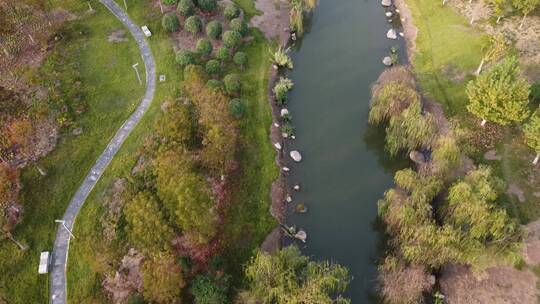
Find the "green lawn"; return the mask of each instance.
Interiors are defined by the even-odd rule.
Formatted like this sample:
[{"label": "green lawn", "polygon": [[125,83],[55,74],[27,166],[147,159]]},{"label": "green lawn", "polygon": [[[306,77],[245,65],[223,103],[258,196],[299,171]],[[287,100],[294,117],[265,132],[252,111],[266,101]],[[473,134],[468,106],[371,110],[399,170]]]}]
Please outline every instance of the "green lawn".
[{"label": "green lawn", "polygon": [[483,55],[483,48],[487,43],[488,37],[468,24],[467,20],[451,9],[449,5],[443,7],[441,1],[423,0],[408,0],[407,3],[413,14],[414,24],[418,29],[418,36],[416,40],[416,53],[413,64],[415,72],[426,95],[431,98],[443,104],[447,113],[452,116],[464,112],[467,99],[465,93],[464,87],[479,64]]},{"label": "green lawn", "polygon": [[261,15],[262,13],[256,9],[254,0],[233,0],[233,2],[237,4],[245,13],[246,16],[248,20],[252,17],[257,15]]},{"label": "green lawn", "polygon": [[[122,28],[121,23],[114,18],[95,1],[91,1],[96,13],[90,14],[84,12],[87,8],[86,2],[72,1],[53,1],[56,5],[82,16],[77,22],[88,28],[90,32],[88,36],[64,43],[57,44],[55,52],[73,51],[71,62],[80,65],[84,95],[83,99],[87,107],[86,112],[76,121],[77,125],[83,128],[83,135],[73,136],[69,130],[62,132],[56,149],[47,156],[39,161],[40,166],[46,169],[48,175],[44,177],[40,176],[35,166],[29,165],[22,173],[23,189],[21,195],[21,202],[25,210],[22,223],[15,229],[15,237],[29,246],[29,251],[22,252],[10,242],[4,241],[0,243],[0,271],[2,275],[0,282],[0,299],[5,296],[7,303],[47,303],[48,283],[47,276],[38,276],[37,271],[40,251],[51,250],[57,226],[53,220],[61,217],[72,196],[88,171],[117,129],[135,108],[144,90],[139,84],[131,67],[133,63],[142,60],[133,38],[126,42],[114,44],[107,41],[108,35],[114,30]],[[71,42],[79,47],[74,52],[72,47]],[[43,73],[54,73],[54,68]]]}]

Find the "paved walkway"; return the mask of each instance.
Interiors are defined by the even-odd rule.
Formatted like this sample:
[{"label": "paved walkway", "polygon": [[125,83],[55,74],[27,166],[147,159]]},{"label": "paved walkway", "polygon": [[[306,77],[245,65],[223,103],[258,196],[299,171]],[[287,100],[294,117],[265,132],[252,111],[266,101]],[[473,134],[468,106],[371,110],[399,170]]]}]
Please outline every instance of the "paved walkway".
[{"label": "paved walkway", "polygon": [[[72,230],[76,216],[93,188],[123,143],[130,133],[135,127],[149,107],[154,96],[156,79],[155,68],[155,63],[150,48],[140,27],[132,22],[124,11],[112,0],[100,0],[129,30],[135,39],[137,43],[141,53],[146,73],[146,92],[141,102],[135,111],[124,123],[114,136],[106,148],[97,160],[75,194],[64,214],[63,218],[67,227]],[[53,250],[50,283],[50,303],[55,304],[63,304],[67,303],[66,268],[69,248],[70,236],[68,232],[59,223]]]}]

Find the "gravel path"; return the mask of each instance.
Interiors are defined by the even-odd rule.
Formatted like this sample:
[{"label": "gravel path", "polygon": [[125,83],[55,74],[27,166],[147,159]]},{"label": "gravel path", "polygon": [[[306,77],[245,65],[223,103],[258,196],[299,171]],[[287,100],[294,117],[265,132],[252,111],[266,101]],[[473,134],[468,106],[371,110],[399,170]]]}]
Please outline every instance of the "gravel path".
[{"label": "gravel path", "polygon": [[[114,136],[95,163],[75,194],[69,204],[62,219],[64,220],[67,227],[72,230],[76,216],[93,188],[127,137],[141,119],[149,107],[154,96],[156,79],[155,68],[155,63],[150,48],[140,27],[132,22],[124,11],[112,0],[100,0],[100,2],[110,10],[129,30],[135,39],[140,50],[144,63],[146,74],[146,92],[141,102],[135,111],[124,123]],[[66,269],[69,247],[70,235],[59,223],[59,226],[54,244],[51,267],[50,284],[50,303],[55,304],[63,304],[67,303]]]}]

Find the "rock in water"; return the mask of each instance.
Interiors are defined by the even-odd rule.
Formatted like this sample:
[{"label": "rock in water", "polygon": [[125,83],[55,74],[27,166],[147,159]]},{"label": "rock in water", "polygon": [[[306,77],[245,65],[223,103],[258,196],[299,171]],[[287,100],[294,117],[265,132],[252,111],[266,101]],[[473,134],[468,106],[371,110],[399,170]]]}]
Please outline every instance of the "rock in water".
[{"label": "rock in water", "polygon": [[415,151],[411,151],[409,155],[410,159],[414,162],[420,164],[424,163],[426,160],[424,156],[421,152]]},{"label": "rock in water", "polygon": [[290,170],[291,169],[287,167],[283,167],[282,170],[285,172],[289,172]]},{"label": "rock in water", "polygon": [[287,195],[286,198],[286,202],[290,203],[291,201],[292,203],[292,197],[289,195]]},{"label": "rock in water", "polygon": [[382,6],[387,7],[391,6],[392,5],[392,1],[390,0],[382,0],[381,3]]},{"label": "rock in water", "polygon": [[383,58],[382,63],[386,66],[390,66],[392,65],[392,61],[391,57],[387,56]]},{"label": "rock in water", "polygon": [[390,18],[391,16],[392,18],[393,13],[392,15],[392,12],[387,12],[385,13],[386,17]]},{"label": "rock in water", "polygon": [[300,162],[302,160],[302,156],[301,156],[300,152],[299,152],[295,150],[294,150],[290,152],[290,157],[296,162]]},{"label": "rock in water", "polygon": [[289,114],[289,113],[288,109],[284,108],[282,110],[281,108],[280,115],[282,117],[283,117]]},{"label": "rock in water", "polygon": [[279,143],[275,143],[274,145],[276,149],[281,150],[282,148],[281,144]]},{"label": "rock in water", "polygon": [[295,238],[296,238],[305,243],[307,239],[307,234],[304,230],[300,230],[295,234]]},{"label": "rock in water", "polygon": [[297,185],[294,185],[293,189],[297,191],[301,190],[300,189],[300,185],[299,184],[295,184]]},{"label": "rock in water", "polygon": [[395,40],[396,38],[397,40],[397,33],[395,29],[389,29],[386,36],[387,36],[387,38]]}]

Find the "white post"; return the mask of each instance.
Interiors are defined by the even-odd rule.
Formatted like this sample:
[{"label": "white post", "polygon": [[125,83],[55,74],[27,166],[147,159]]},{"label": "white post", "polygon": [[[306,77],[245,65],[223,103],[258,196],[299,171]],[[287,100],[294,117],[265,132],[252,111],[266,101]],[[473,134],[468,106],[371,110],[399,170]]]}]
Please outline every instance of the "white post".
[{"label": "white post", "polygon": [[126,1],[127,0],[123,0],[123,2],[125,7],[126,13],[128,9]]},{"label": "white post", "polygon": [[478,68],[475,73],[476,77],[477,76],[480,74],[485,61],[485,59],[483,58]]},{"label": "white post", "polygon": [[474,16],[472,16],[470,21],[470,25],[472,25],[474,22]]},{"label": "white post", "polygon": [[162,14],[164,13],[163,8],[161,1],[162,0],[159,0],[160,9]]},{"label": "white post", "polygon": [[143,84],[139,73],[137,68],[138,64],[137,62],[136,64],[132,65],[132,66],[136,73],[138,80],[141,86]]},{"label": "white post", "polygon": [[90,1],[87,2],[89,7],[89,11],[92,12],[94,11],[91,5]]},{"label": "white post", "polygon": [[64,228],[65,229],[66,229],[72,238],[75,239],[75,237],[72,232],[65,224],[65,220],[55,220],[56,223],[60,223]]},{"label": "white post", "polygon": [[499,15],[496,22],[498,24],[503,16],[501,15]]},{"label": "white post", "polygon": [[485,119],[483,119],[480,125],[483,127],[484,127],[487,122],[487,120]]},{"label": "white post", "polygon": [[540,153],[537,153],[536,157],[535,158],[532,163],[534,164],[532,165],[537,165],[539,160],[540,160]]},{"label": "white post", "polygon": [[445,5],[446,1],[447,0],[443,0],[442,4]]},{"label": "white post", "polygon": [[520,31],[521,30],[524,23],[525,19],[527,15],[525,14],[523,17],[519,27]]}]

